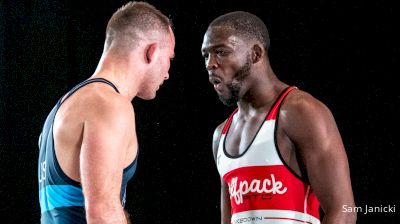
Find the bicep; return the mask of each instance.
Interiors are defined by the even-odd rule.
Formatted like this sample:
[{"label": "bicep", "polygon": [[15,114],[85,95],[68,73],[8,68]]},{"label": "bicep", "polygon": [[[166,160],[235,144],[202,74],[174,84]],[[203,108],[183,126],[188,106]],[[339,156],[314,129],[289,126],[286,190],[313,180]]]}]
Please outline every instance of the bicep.
[{"label": "bicep", "polygon": [[332,114],[326,106],[321,103],[317,102],[308,104],[306,109],[300,111],[301,117],[298,117],[297,121],[292,121],[293,126],[291,132],[291,138],[295,145],[305,166],[308,178],[313,189],[317,195],[323,209],[325,210],[333,208],[337,209],[345,203],[352,204],[353,199],[352,195],[348,163],[346,153],[339,132]]},{"label": "bicep", "polygon": [[[221,209],[221,223],[223,224],[227,223],[225,224],[231,223],[231,208],[229,192],[229,188],[227,184],[224,180],[223,177],[220,177],[221,191],[221,197],[220,201]],[[225,121],[219,125],[215,130],[213,136],[213,154],[215,162],[216,162],[217,155],[222,131],[226,121]]]},{"label": "bicep", "polygon": [[124,155],[128,145],[129,128],[126,121],[126,117],[105,112],[96,118],[96,116],[84,122],[84,129],[81,149],[80,160],[81,183],[84,191],[85,197],[89,203],[93,198],[97,201],[104,200],[115,200],[119,199],[122,177]]},{"label": "bicep", "polygon": [[224,181],[222,177],[221,178],[221,223],[231,223],[231,206],[230,201],[229,188],[225,181]]}]

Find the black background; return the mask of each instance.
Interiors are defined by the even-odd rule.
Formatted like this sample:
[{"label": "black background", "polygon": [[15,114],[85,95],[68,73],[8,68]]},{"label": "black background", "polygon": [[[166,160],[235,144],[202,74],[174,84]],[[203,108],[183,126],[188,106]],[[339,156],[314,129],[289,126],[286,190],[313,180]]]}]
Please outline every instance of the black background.
[{"label": "black background", "polygon": [[[208,24],[217,16],[233,10],[244,10],[258,15],[267,25],[271,39],[270,58],[273,69],[281,80],[309,92],[328,106],[334,114],[348,154],[355,200],[358,206],[398,206],[398,165],[399,154],[398,131],[399,94],[395,79],[398,74],[399,54],[398,39],[395,35],[399,27],[395,22],[395,9],[393,3],[382,1],[354,1],[343,3],[336,1],[256,1],[248,0],[239,2],[225,1],[155,1],[149,1],[172,19],[175,27],[176,43],[175,56],[170,72],[170,78],[158,92],[156,99],[152,101],[134,100],[140,151],[137,173],[129,183],[127,194],[127,209],[133,216],[133,223],[219,223],[219,179],[211,152],[211,142],[214,128],[227,117],[233,108],[222,106],[208,81],[200,51],[203,36]],[[0,219],[2,223],[39,223],[39,210],[37,180],[38,137],[45,118],[60,96],[76,84],[93,74],[102,52],[106,24],[112,13],[127,1],[81,1],[49,0],[21,1],[5,0],[0,2],[0,153]],[[358,214],[358,223],[395,223],[397,212],[391,213]]]}]

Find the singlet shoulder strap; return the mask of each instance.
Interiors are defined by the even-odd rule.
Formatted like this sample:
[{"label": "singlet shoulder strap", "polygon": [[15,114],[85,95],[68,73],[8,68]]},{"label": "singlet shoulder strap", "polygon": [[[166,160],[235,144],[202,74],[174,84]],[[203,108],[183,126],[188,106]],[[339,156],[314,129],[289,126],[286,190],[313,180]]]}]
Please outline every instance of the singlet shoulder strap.
[{"label": "singlet shoulder strap", "polygon": [[60,104],[66,100],[77,91],[77,90],[86,85],[95,82],[101,82],[110,85],[118,94],[119,92],[115,85],[111,82],[103,78],[95,78],[93,79],[89,79],[84,81],[80,83],[74,87],[67,93],[65,97],[64,96],[59,100],[59,104]]},{"label": "singlet shoulder strap", "polygon": [[229,128],[232,121],[234,115],[238,110],[238,108],[236,108],[232,113],[229,118],[225,124],[223,129],[222,134],[226,134]]},{"label": "singlet shoulder strap", "polygon": [[288,94],[288,93],[294,89],[298,89],[298,88],[294,86],[289,86],[291,87],[288,87],[284,90],[282,92],[271,109],[266,119],[267,120],[272,120],[276,119],[277,114],[279,110],[279,108],[282,102]]}]

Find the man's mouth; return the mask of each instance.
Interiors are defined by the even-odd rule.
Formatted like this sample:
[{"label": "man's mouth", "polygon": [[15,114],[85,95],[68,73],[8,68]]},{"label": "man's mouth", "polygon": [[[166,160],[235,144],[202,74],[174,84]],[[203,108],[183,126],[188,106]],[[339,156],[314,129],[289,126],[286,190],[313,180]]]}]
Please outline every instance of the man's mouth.
[{"label": "man's mouth", "polygon": [[213,86],[216,91],[219,92],[222,90],[222,83],[221,79],[220,79],[216,77],[210,77],[209,80],[210,82]]}]

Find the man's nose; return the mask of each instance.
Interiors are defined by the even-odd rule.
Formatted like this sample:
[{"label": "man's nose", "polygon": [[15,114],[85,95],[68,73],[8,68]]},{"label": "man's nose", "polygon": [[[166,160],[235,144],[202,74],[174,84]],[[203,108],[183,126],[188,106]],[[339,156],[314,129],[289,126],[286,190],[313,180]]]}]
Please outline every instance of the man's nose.
[{"label": "man's nose", "polygon": [[218,64],[216,58],[211,54],[210,54],[206,61],[206,69],[209,70],[215,70],[218,66]]}]

